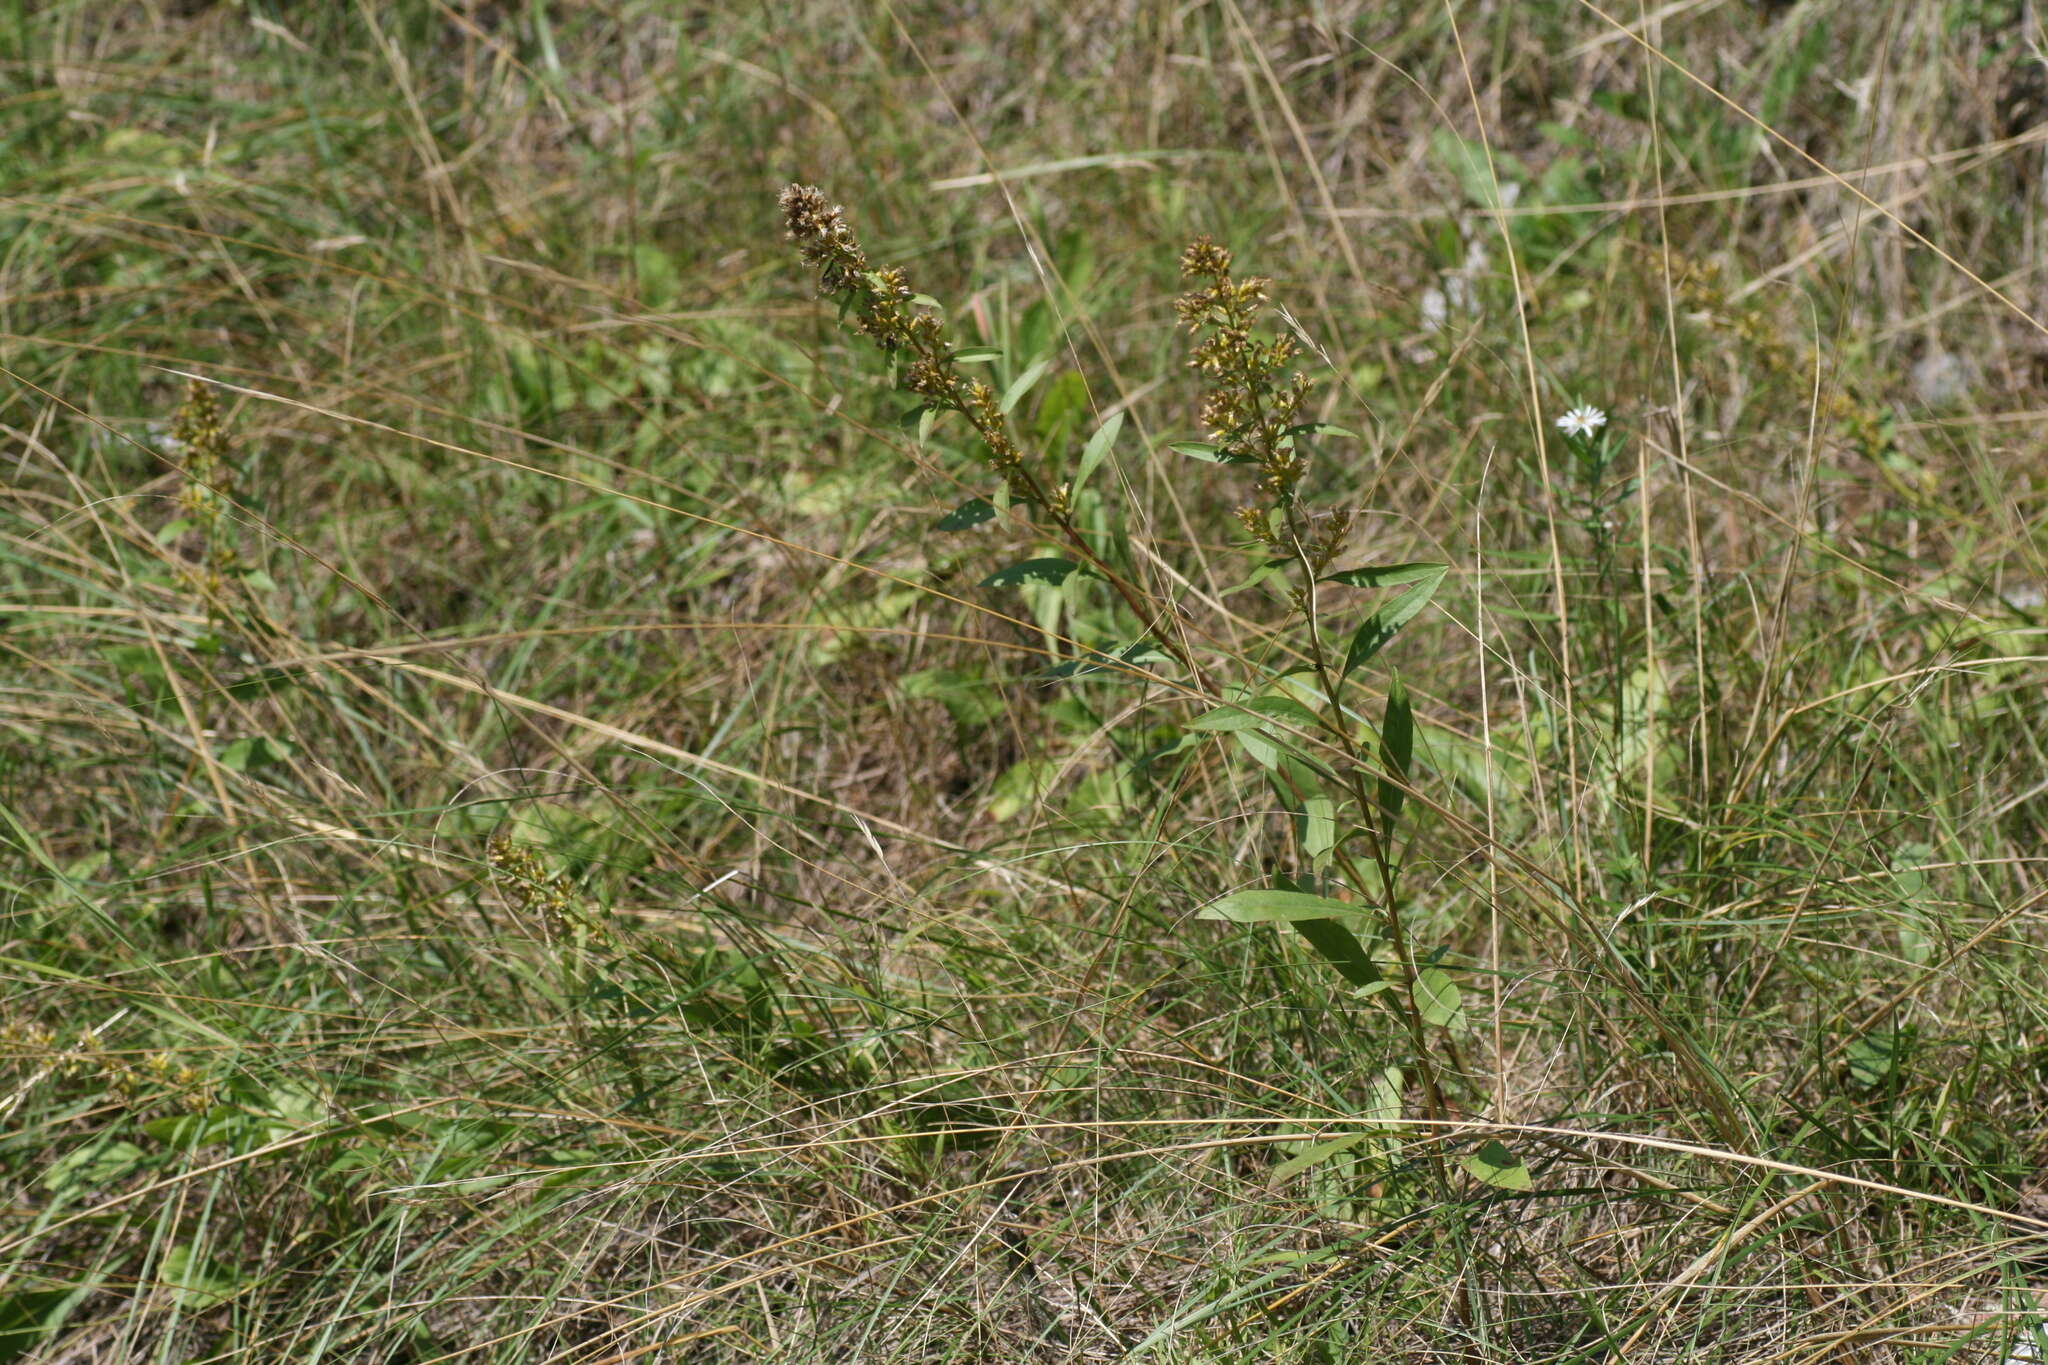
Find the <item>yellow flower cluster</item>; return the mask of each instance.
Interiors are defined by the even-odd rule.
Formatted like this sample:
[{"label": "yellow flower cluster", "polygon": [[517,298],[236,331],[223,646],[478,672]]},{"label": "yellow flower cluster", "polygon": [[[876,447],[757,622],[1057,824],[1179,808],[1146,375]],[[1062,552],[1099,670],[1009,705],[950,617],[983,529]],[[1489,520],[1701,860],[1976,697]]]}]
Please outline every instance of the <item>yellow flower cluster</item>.
[{"label": "yellow flower cluster", "polygon": [[[1811,386],[1815,356],[1796,349],[1785,339],[1785,330],[1759,309],[1741,306],[1732,299],[1719,263],[1712,261],[1680,261],[1673,292],[1681,305],[1697,322],[1732,337],[1755,369],[1805,390]],[[1892,444],[1883,407],[1862,400],[1840,383],[1826,384],[1820,397],[1821,414],[1853,448],[1872,458],[1883,454]]]},{"label": "yellow flower cluster", "polygon": [[177,500],[201,539],[201,562],[182,571],[189,585],[210,599],[219,596],[228,577],[240,567],[239,556],[230,541],[224,524],[227,504],[231,494],[231,468],[228,461],[229,444],[219,407],[210,386],[192,380],[174,417],[171,435],[185,477]]},{"label": "yellow flower cluster", "polygon": [[1257,465],[1261,474],[1260,489],[1279,503],[1288,502],[1306,471],[1307,461],[1299,446],[1302,410],[1310,390],[1309,378],[1289,369],[1301,349],[1290,337],[1262,338],[1253,331],[1265,306],[1269,281],[1259,277],[1233,278],[1231,253],[1204,236],[1188,246],[1181,259],[1182,275],[1200,286],[1177,299],[1177,317],[1194,332],[1204,334],[1188,363],[1211,380],[1201,405],[1201,420],[1225,462]]},{"label": "yellow flower cluster", "polygon": [[0,1051],[20,1067],[36,1067],[41,1074],[96,1083],[124,1101],[132,1101],[148,1092],[174,1091],[181,1107],[200,1113],[211,1107],[215,1096],[204,1072],[182,1063],[171,1052],[155,1051],[144,1056],[139,1066],[103,1046],[98,1029],[86,1028],[74,1042],[64,1046],[55,1031],[39,1022],[8,1021],[0,1026]]},{"label": "yellow flower cluster", "polygon": [[492,839],[486,852],[489,865],[503,880],[515,904],[525,913],[540,918],[552,936],[567,937],[579,930],[594,941],[609,941],[609,932],[583,911],[566,877],[548,871],[537,854],[529,847],[502,836]]},{"label": "yellow flower cluster", "polygon": [[780,204],[786,226],[804,261],[818,272],[820,293],[840,299],[853,318],[854,326],[887,354],[905,356],[901,383],[931,409],[957,412],[966,417],[982,441],[990,468],[1004,479],[1012,500],[1047,504],[1055,517],[1065,514],[1058,495],[1048,495],[1026,474],[1024,454],[1013,438],[996,394],[987,384],[960,376],[955,355],[947,348],[942,321],[913,290],[899,267],[872,268],[840,209],[813,187],[793,184],[782,192]]}]

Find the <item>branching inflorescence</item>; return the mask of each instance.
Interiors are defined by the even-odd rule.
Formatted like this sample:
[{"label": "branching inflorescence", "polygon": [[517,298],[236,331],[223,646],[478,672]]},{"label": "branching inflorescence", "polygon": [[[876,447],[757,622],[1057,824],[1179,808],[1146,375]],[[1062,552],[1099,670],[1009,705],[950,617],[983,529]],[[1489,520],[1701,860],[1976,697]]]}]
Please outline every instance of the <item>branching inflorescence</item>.
[{"label": "branching inflorescence", "polygon": [[1310,534],[1298,506],[1297,491],[1309,465],[1302,438],[1325,427],[1301,418],[1312,388],[1309,376],[1291,368],[1303,348],[1289,336],[1263,337],[1255,330],[1267,303],[1268,278],[1233,276],[1231,253],[1204,235],[1190,244],[1181,257],[1181,275],[1198,286],[1176,300],[1179,319],[1200,338],[1188,363],[1208,380],[1199,415],[1213,445],[1206,450],[1182,449],[1222,463],[1254,466],[1259,471],[1258,492],[1270,505],[1241,507],[1236,515],[1246,531],[1269,550],[1303,559],[1311,577],[1325,569],[1344,548],[1353,518],[1348,508],[1327,516],[1319,529]]},{"label": "branching inflorescence", "polygon": [[[914,291],[900,267],[874,267],[846,222],[844,212],[812,186],[790,185],[779,198],[785,223],[805,262],[817,271],[821,294],[836,298],[854,327],[898,363],[901,385],[920,399],[927,413],[956,412],[967,420],[980,440],[988,467],[1002,480],[1004,502],[1037,509],[1093,574],[1107,582],[1148,631],[1170,615],[1171,608],[1156,600],[1109,562],[1076,523],[1068,484],[1040,475],[1013,434],[1002,401],[988,383],[962,375],[960,366],[973,352],[950,347],[936,301]],[[1193,659],[1178,641],[1169,637],[1158,641],[1183,666],[1194,669]]]},{"label": "branching inflorescence", "polygon": [[912,290],[901,267],[872,268],[840,209],[813,187],[792,184],[783,192],[780,202],[788,229],[804,260],[818,272],[820,293],[840,300],[856,328],[886,353],[903,361],[903,387],[935,408],[965,415],[983,443],[990,468],[1004,479],[1012,500],[1042,504],[1056,516],[1064,511],[1064,497],[1049,497],[1025,467],[1024,454],[1012,436],[995,392],[984,382],[960,375],[957,356],[946,344],[943,323],[929,301]]}]

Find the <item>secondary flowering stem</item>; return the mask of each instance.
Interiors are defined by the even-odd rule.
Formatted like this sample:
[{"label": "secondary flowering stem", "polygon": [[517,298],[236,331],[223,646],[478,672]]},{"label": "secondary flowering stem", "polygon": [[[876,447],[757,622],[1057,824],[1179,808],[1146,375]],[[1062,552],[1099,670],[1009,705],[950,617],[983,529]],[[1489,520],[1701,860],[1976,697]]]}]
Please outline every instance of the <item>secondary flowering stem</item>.
[{"label": "secondary flowering stem", "polygon": [[[984,446],[986,464],[1002,480],[1009,500],[1036,508],[1094,571],[1117,592],[1148,635],[1172,613],[1171,605],[1153,599],[1104,560],[1074,520],[1066,486],[1048,484],[1038,476],[1011,431],[998,396],[987,383],[960,375],[958,358],[946,343],[943,324],[927,300],[912,290],[902,269],[892,266],[873,268],[842,212],[814,187],[790,184],[779,198],[786,225],[804,260],[818,272],[820,293],[839,299],[854,328],[871,339],[879,349],[902,362],[902,385],[933,410],[958,412],[968,421]],[[1158,629],[1156,640],[1177,662],[1199,678],[1193,658],[1170,632]]]}]

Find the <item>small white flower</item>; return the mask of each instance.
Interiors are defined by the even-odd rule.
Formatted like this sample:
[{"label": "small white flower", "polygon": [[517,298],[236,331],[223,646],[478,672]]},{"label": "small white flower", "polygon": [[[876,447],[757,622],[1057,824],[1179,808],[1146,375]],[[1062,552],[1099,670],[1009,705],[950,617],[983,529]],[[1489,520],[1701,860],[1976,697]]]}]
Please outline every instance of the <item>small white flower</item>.
[{"label": "small white flower", "polygon": [[1585,405],[1569,411],[1555,420],[1555,425],[1568,436],[1590,437],[1608,421],[1606,414],[1595,407]]},{"label": "small white flower", "polygon": [[1420,321],[1424,330],[1433,333],[1443,330],[1449,316],[1449,301],[1444,291],[1435,287],[1428,287],[1421,293],[1419,307]]}]

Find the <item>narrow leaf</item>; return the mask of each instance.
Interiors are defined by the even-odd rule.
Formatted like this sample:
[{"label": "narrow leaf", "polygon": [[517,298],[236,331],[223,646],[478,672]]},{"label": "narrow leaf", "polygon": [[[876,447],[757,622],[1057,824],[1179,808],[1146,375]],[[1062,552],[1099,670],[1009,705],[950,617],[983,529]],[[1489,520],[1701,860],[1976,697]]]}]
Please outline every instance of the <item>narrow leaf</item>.
[{"label": "narrow leaf", "polygon": [[1356,918],[1368,913],[1364,907],[1318,895],[1269,889],[1255,889],[1228,894],[1207,904],[1198,913],[1198,918],[1239,923],[1292,923],[1314,919]]},{"label": "narrow leaf", "polygon": [[1131,644],[1108,652],[1091,649],[1081,657],[1065,661],[1046,670],[1044,676],[1049,679],[1061,680],[1092,674],[1110,674],[1112,680],[1117,678],[1143,680],[1146,674],[1160,664],[1170,662],[1169,657],[1147,640],[1141,639]]},{"label": "narrow leaf", "polygon": [[1106,457],[1119,433],[1125,416],[1122,411],[1112,412],[1098,427],[1084,446],[1071,487],[1074,492],[1080,490]]},{"label": "narrow leaf", "polygon": [[1412,562],[1392,565],[1361,567],[1326,576],[1319,581],[1339,583],[1364,588],[1384,587],[1427,581],[1434,587],[1448,572],[1448,564],[1436,562]]},{"label": "narrow leaf", "polygon": [[981,587],[1016,586],[1030,581],[1057,586],[1082,568],[1073,561],[1062,558],[1052,557],[1027,560],[1005,567],[983,580]]},{"label": "narrow leaf", "polygon": [[1349,929],[1333,917],[1291,920],[1295,929],[1351,984],[1362,987],[1376,985],[1381,979],[1381,975],[1366,949]]},{"label": "narrow leaf", "polygon": [[1375,657],[1398,631],[1398,626],[1389,626],[1381,614],[1376,613],[1359,626],[1348,645],[1341,673],[1346,676]]},{"label": "narrow leaf", "polygon": [[1186,729],[1198,731],[1233,732],[1255,728],[1272,719],[1301,728],[1313,729],[1318,723],[1316,715],[1302,704],[1290,698],[1278,696],[1260,696],[1218,707],[1187,723]]},{"label": "narrow leaf", "polygon": [[952,352],[950,358],[956,362],[967,363],[980,363],[999,359],[1003,353],[1000,348],[990,347],[967,347]]},{"label": "narrow leaf", "polygon": [[1273,1167],[1266,1177],[1269,1185],[1276,1186],[1301,1171],[1340,1155],[1376,1135],[1371,1132],[1357,1132],[1316,1143],[1289,1159]]},{"label": "narrow leaf", "polygon": [[1225,463],[1226,459],[1221,447],[1211,442],[1188,440],[1169,442],[1169,449],[1177,453],[1208,462],[1215,463]]},{"label": "narrow leaf", "polygon": [[1373,658],[1397,632],[1429,603],[1446,575],[1449,566],[1438,563],[1419,563],[1354,569],[1321,580],[1362,587],[1408,586],[1359,626],[1348,645],[1342,672],[1347,675]]},{"label": "narrow leaf", "polygon": [[1030,366],[1010,384],[1001,397],[999,406],[1001,413],[1008,414],[1045,373],[1052,363],[1049,357]]},{"label": "narrow leaf", "polygon": [[993,504],[984,498],[977,497],[964,502],[937,522],[936,529],[945,532],[961,531],[985,524],[997,515]]},{"label": "narrow leaf", "polygon": [[1413,745],[1413,716],[1404,685],[1397,676],[1390,685],[1381,730],[1380,758],[1383,771],[1377,785],[1378,803],[1383,813],[1381,832],[1383,838],[1390,839],[1404,803]]}]

